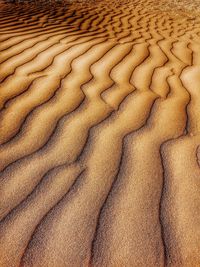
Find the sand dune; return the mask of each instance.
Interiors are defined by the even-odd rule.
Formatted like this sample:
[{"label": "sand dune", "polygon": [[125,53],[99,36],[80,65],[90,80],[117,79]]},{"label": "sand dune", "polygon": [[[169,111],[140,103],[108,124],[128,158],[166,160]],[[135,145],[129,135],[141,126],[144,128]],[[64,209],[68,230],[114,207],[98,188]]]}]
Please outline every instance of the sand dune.
[{"label": "sand dune", "polygon": [[150,0],[106,1],[78,1],[46,2],[42,1],[19,3],[0,2],[0,267],[76,267],[80,266],[137,267],[196,267],[200,266],[200,25],[198,5],[194,2],[186,5],[184,1],[159,1]]}]

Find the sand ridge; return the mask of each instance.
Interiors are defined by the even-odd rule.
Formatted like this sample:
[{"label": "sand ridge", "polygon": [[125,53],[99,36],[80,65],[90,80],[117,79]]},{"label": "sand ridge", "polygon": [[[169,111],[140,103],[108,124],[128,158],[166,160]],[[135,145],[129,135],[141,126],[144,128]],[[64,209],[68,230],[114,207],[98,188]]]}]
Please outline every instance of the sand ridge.
[{"label": "sand ridge", "polygon": [[198,15],[189,8],[183,8],[163,0],[159,2],[151,0],[106,1],[85,1],[39,2],[11,3],[0,1],[0,267],[76,267],[80,266],[137,267],[169,266],[174,267],[200,267],[200,94],[200,21]]}]

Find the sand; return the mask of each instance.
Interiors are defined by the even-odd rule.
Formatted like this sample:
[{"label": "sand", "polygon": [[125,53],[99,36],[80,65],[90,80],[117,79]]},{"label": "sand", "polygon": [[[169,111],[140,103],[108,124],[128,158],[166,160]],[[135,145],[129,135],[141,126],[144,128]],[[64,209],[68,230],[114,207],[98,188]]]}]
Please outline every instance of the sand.
[{"label": "sand", "polygon": [[41,1],[8,3],[0,1],[0,221],[0,267],[187,267],[200,267],[200,15],[199,1],[136,0],[122,1],[97,1],[75,1],[47,2]]}]

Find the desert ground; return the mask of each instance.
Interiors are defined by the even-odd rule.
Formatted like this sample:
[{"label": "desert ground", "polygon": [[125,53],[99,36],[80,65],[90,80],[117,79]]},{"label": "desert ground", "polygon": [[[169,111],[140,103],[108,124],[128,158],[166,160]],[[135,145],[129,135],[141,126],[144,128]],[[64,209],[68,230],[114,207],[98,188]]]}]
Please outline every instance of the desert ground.
[{"label": "desert ground", "polygon": [[0,2],[0,267],[200,267],[200,1],[150,0],[64,1]]}]

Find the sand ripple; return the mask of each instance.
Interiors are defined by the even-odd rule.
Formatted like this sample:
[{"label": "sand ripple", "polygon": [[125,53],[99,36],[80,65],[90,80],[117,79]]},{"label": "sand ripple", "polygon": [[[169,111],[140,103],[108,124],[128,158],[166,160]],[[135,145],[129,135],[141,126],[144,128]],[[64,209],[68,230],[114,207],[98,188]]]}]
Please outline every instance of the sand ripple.
[{"label": "sand ripple", "polygon": [[43,1],[20,3],[0,2],[0,184],[0,267],[7,267],[76,267],[80,266],[137,267],[159,267],[163,266],[178,267],[200,267],[200,74],[200,21],[198,15],[190,9],[176,8],[167,1],[162,1],[162,5],[150,0],[106,1],[67,1],[47,3]]}]

